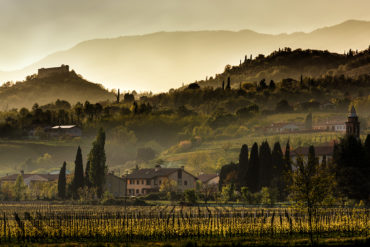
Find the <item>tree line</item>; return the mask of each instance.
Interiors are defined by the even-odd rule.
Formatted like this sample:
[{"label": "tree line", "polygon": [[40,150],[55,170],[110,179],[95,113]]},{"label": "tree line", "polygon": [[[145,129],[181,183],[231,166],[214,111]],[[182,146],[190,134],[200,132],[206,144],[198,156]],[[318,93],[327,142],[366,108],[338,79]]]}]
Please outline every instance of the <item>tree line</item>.
[{"label": "tree line", "polygon": [[251,193],[256,193],[268,188],[270,193],[274,193],[276,201],[297,200],[306,194],[310,194],[314,199],[310,198],[310,203],[321,203],[325,200],[338,203],[348,200],[362,201],[365,203],[370,203],[370,183],[368,178],[370,174],[370,136],[369,134],[364,142],[353,136],[346,136],[333,146],[333,157],[327,158],[325,154],[321,159],[315,155],[315,146],[310,146],[308,156],[304,157],[296,153],[296,161],[293,162],[291,158],[291,148],[288,140],[285,148],[285,152],[282,151],[280,143],[276,142],[272,149],[267,141],[263,142],[259,147],[257,143],[254,143],[249,154],[248,146],[244,144],[240,151],[238,164],[231,163],[226,165],[221,168],[220,179],[220,190],[231,184],[235,190],[240,192],[243,196],[247,190]]}]

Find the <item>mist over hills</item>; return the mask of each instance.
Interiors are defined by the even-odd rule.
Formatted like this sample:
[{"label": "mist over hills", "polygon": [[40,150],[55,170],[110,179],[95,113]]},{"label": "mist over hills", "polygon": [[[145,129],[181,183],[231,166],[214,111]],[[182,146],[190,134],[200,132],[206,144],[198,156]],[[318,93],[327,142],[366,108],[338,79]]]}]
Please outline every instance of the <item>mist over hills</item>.
[{"label": "mist over hills", "polygon": [[92,103],[103,101],[112,100],[115,98],[114,94],[109,92],[100,85],[88,81],[77,75],[73,70],[67,74],[51,76],[46,78],[40,78],[36,76],[28,76],[26,80],[15,84],[5,84],[0,87],[0,110],[9,110],[15,108],[19,109],[23,107],[31,108],[35,103],[42,105],[53,102],[57,99],[66,100],[72,104],[79,102],[85,102],[86,100]]},{"label": "mist over hills", "polygon": [[97,39],[83,42],[68,50],[55,53],[19,71],[5,72],[0,72],[0,81],[19,80],[23,79],[28,75],[33,74],[41,67],[50,67],[62,64],[68,64],[89,80],[100,83],[109,88],[120,88],[124,90],[152,91],[157,92],[179,87],[184,83],[188,83],[208,77],[223,72],[226,64],[237,65],[245,54],[250,55],[267,54],[284,47],[326,50],[342,54],[350,49],[364,50],[369,46],[370,36],[370,22],[362,21],[348,21],[338,25],[319,29],[309,33],[299,33],[272,35],[259,33],[248,30],[244,30],[237,32],[226,31],[162,32],[138,36],[130,36],[111,39]]}]

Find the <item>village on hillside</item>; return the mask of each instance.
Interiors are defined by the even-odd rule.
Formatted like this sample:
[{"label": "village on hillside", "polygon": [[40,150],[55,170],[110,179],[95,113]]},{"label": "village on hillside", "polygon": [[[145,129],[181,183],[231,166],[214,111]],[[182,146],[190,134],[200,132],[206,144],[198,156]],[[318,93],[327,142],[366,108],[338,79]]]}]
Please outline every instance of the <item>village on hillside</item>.
[{"label": "village on hillside", "polygon": [[[204,189],[210,192],[218,192],[220,188],[220,174],[199,174],[195,175],[187,172],[184,166],[177,168],[167,168],[156,164],[154,168],[134,168],[131,173],[119,176],[112,172],[108,172],[105,177],[104,191],[109,192],[113,197],[118,198],[143,196],[161,191],[167,191],[184,192],[188,190],[195,190]],[[6,183],[15,184],[20,177],[28,188],[40,191],[40,187],[49,187],[58,182],[58,174],[41,174],[25,173],[21,170],[20,174],[13,174],[0,178],[0,187]],[[333,131],[340,131],[344,133],[348,136],[360,137],[360,123],[355,109],[353,106],[345,123],[336,123],[336,125],[330,125]],[[320,162],[324,159],[329,161],[333,156],[334,141],[325,145],[315,146],[316,155]],[[50,135],[69,135],[76,136],[81,135],[81,130],[74,126],[55,126],[49,130]],[[290,150],[292,162],[295,163],[298,157],[308,158],[309,154],[309,147],[299,147],[293,150]],[[39,200],[41,195],[35,191]],[[292,125],[290,125],[290,130],[294,131]],[[74,174],[70,174],[66,176],[71,176]]]}]

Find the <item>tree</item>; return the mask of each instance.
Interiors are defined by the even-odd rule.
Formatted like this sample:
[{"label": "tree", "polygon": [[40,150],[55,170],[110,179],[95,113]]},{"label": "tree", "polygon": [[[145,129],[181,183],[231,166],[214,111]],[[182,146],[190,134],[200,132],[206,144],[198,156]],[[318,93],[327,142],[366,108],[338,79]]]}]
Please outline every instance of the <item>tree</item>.
[{"label": "tree", "polygon": [[241,188],[241,196],[242,200],[246,203],[250,203],[248,204],[252,203],[253,200],[251,192],[249,191],[247,187],[245,187],[245,186]]},{"label": "tree", "polygon": [[227,79],[227,83],[226,90],[231,90],[231,80],[229,76]]},{"label": "tree", "polygon": [[287,141],[284,157],[284,172],[290,173],[292,171],[292,167],[290,153],[290,143],[288,139],[288,143]]},{"label": "tree", "polygon": [[363,147],[361,140],[353,136],[347,136],[343,139],[341,139],[340,143],[335,145],[334,150],[333,157],[335,164],[336,178],[339,190],[346,196],[351,199],[367,201],[369,204],[370,200],[369,196],[370,194],[370,184],[369,179],[370,173],[369,156],[369,139],[367,138]]},{"label": "tree", "polygon": [[239,171],[238,176],[239,176],[238,180],[239,186],[245,186],[246,184],[246,178],[248,166],[248,161],[249,153],[248,146],[245,144],[243,144],[239,156]]},{"label": "tree", "polygon": [[269,88],[271,91],[275,90],[276,86],[275,82],[272,80],[271,80],[269,84]]},{"label": "tree", "polygon": [[194,189],[188,189],[190,190],[186,190],[185,193],[185,201],[188,203],[192,204],[192,205],[196,204],[197,200],[197,198],[196,193]]},{"label": "tree", "polygon": [[66,197],[66,162],[64,162],[60,170],[58,181],[58,197],[61,199],[65,199]]},{"label": "tree", "polygon": [[221,190],[224,185],[232,183],[236,183],[238,179],[238,165],[233,163],[232,163],[222,166],[220,173],[219,189]]},{"label": "tree", "polygon": [[253,194],[254,193],[258,191],[259,191],[259,163],[258,148],[258,144],[256,143],[254,143],[251,150],[250,161],[249,159],[247,174],[247,186]]},{"label": "tree", "polygon": [[176,192],[178,187],[177,186],[177,182],[174,180],[169,179],[165,178],[166,179],[163,179],[159,189],[159,191],[164,192]]},{"label": "tree", "polygon": [[276,142],[273,149],[272,153],[272,157],[273,173],[272,185],[277,188],[277,200],[282,201],[286,198],[287,194],[287,185],[286,180],[288,175],[291,175],[284,171],[284,162],[283,153],[279,142]]},{"label": "tree", "polygon": [[188,89],[191,89],[195,90],[200,88],[199,84],[197,83],[191,83],[190,85],[189,83]]},{"label": "tree", "polygon": [[117,93],[116,100],[117,105],[120,101],[120,90],[119,88]]},{"label": "tree", "polygon": [[100,128],[97,136],[95,142],[94,140],[93,146],[89,154],[88,158],[90,162],[89,175],[89,181],[91,182],[91,186],[96,188],[97,190],[97,195],[100,199],[103,193],[103,188],[105,181],[105,177],[107,173],[106,159],[105,150],[105,134],[104,129]]},{"label": "tree", "polygon": [[222,187],[222,189],[221,194],[224,202],[228,202],[234,200],[234,195],[235,189],[234,184],[228,184]]},{"label": "tree", "polygon": [[277,103],[275,111],[278,112],[283,112],[281,113],[289,112],[293,110],[292,106],[290,106],[287,100],[284,99],[282,100]]},{"label": "tree", "polygon": [[263,90],[262,91],[268,88],[267,83],[266,85],[266,81],[267,80],[263,79],[259,82],[259,87],[258,85],[259,90]]},{"label": "tree", "polygon": [[83,165],[82,154],[80,146],[79,146],[77,150],[77,152],[75,162],[75,168],[74,177],[72,183],[72,185],[73,195],[76,196],[79,188],[82,188],[84,185],[84,180]]},{"label": "tree", "polygon": [[305,119],[305,127],[307,130],[311,130],[312,128],[312,113],[308,113]]},{"label": "tree", "polygon": [[26,185],[24,184],[24,180],[22,175],[20,173],[17,178],[14,186],[15,200],[18,201],[25,199]]},{"label": "tree", "polygon": [[308,159],[306,163],[302,157],[298,157],[296,165],[296,170],[292,174],[291,199],[297,203],[299,207],[307,210],[310,235],[310,240],[313,245],[313,225],[318,208],[324,200],[325,198],[329,196],[332,190],[332,184],[333,176],[324,168],[320,166],[318,160],[315,155],[315,150],[313,146],[310,146],[309,150]]},{"label": "tree", "polygon": [[91,187],[91,183],[89,179],[90,169],[90,161],[88,160],[86,164],[85,172],[84,183],[87,187]]},{"label": "tree", "polygon": [[272,179],[273,177],[273,172],[272,159],[271,150],[269,145],[267,141],[265,141],[261,144],[260,148],[259,157],[259,188],[265,187],[269,187]]}]

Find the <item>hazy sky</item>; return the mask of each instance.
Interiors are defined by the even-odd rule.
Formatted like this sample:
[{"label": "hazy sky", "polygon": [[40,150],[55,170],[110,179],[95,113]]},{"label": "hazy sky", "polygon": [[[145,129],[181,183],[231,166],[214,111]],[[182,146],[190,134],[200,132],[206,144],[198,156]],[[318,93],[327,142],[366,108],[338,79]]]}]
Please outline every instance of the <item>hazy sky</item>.
[{"label": "hazy sky", "polygon": [[251,29],[258,32],[275,33],[302,31],[308,32],[320,27],[337,24],[349,19],[370,20],[370,0],[221,0],[31,0],[0,0],[0,70],[8,70],[20,68],[31,63],[53,52],[63,49],[67,49],[82,41],[90,39],[149,33],[159,31],[190,30],[230,30]]}]

